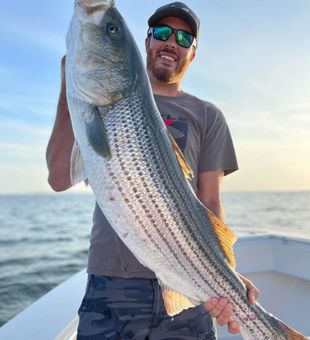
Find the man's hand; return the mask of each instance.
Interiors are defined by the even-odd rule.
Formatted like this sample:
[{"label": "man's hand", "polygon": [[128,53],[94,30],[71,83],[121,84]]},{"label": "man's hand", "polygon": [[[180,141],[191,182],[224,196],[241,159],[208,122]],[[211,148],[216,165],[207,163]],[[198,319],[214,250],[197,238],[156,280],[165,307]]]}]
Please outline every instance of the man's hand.
[{"label": "man's hand", "polygon": [[[217,323],[221,326],[228,325],[228,331],[233,334],[239,333],[239,326],[238,322],[232,319],[233,309],[233,305],[225,298],[219,298],[213,297],[204,304],[204,308],[209,312],[212,317],[217,319]],[[243,282],[247,288],[247,292],[248,300],[250,304],[254,304],[256,300],[259,295],[259,291],[254,285],[251,281],[242,276],[243,275],[237,274]]]}]

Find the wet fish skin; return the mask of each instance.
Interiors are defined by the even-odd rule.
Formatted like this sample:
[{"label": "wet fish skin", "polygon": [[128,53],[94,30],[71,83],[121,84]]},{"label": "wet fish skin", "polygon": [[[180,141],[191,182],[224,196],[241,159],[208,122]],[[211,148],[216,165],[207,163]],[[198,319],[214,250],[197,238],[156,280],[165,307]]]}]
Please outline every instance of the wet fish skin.
[{"label": "wet fish skin", "polygon": [[257,303],[251,306],[248,302],[245,287],[229,264],[218,239],[216,224],[222,225],[199,201],[185,179],[175,155],[165,126],[155,105],[150,87],[138,49],[124,21],[114,6],[114,1],[76,0],[75,5],[75,13],[67,37],[66,80],[67,84],[67,96],[74,133],[82,156],[85,172],[100,207],[114,229],[122,240],[141,262],[155,272],[163,287],[173,289],[188,297],[195,306],[213,296],[223,296],[228,298],[235,306],[234,319],[239,322],[242,336],[248,340],[261,339],[304,339],[268,313]]}]

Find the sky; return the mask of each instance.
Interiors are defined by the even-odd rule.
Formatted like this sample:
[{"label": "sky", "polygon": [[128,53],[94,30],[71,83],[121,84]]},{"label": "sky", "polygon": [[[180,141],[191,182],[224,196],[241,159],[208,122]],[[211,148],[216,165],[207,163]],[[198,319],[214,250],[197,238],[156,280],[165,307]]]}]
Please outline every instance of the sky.
[{"label": "sky", "polygon": [[[224,191],[285,190],[310,190],[310,0],[193,0],[185,2],[201,17],[201,29],[197,55],[184,79],[183,88],[190,93],[213,103],[223,111],[231,130],[238,159],[240,170],[226,177],[223,186]],[[0,61],[0,193],[52,192],[47,182],[47,169],[45,159],[45,150],[54,122],[60,84],[60,59],[65,53],[65,37],[73,11],[73,0],[29,1],[12,0],[1,3],[0,12],[0,42],[1,46]],[[160,6],[169,2],[160,0],[147,1],[143,0],[116,0],[116,6],[122,14],[135,38],[144,57],[144,42],[148,17]],[[80,185],[70,191],[84,191],[84,186]]]}]

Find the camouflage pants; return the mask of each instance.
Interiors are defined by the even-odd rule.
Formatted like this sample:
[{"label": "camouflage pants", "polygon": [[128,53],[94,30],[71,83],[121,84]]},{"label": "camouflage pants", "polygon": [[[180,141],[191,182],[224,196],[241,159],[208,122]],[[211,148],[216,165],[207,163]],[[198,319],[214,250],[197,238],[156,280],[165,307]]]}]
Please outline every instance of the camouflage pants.
[{"label": "camouflage pants", "polygon": [[186,310],[172,318],[167,315],[164,308],[160,287],[157,280],[145,279],[125,279],[113,277],[99,276],[90,275],[85,295],[79,310],[79,315],[80,319],[77,340],[95,340],[100,339],[121,340],[125,339],[144,340],[188,340],[192,339],[208,340],[212,340],[216,339],[216,332],[210,315],[200,306]]}]

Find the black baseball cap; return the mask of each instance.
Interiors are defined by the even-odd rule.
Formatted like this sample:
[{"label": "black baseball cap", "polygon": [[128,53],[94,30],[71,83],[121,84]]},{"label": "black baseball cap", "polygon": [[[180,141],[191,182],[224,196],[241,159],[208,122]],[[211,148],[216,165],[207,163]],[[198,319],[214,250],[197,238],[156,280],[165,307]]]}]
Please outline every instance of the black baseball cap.
[{"label": "black baseball cap", "polygon": [[149,18],[148,23],[149,27],[153,27],[162,19],[170,16],[179,18],[183,20],[188,23],[192,30],[194,37],[198,38],[199,31],[200,21],[197,15],[185,4],[181,2],[174,2],[163,6],[157,9],[153,15]]}]

